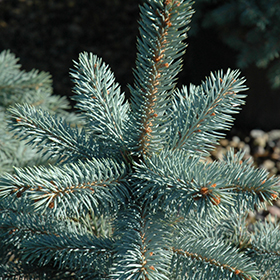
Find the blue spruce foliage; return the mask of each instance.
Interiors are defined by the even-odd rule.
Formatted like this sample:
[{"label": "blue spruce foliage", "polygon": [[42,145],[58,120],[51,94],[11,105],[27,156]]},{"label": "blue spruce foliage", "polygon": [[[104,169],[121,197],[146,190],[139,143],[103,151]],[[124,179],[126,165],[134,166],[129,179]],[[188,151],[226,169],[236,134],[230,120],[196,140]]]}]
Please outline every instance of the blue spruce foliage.
[{"label": "blue spruce foliage", "polygon": [[49,159],[49,164],[15,168],[11,172],[2,174],[0,178],[0,209],[1,259],[0,274],[3,279],[85,279],[161,280],[176,279],[236,279],[240,280],[267,279],[278,279],[280,271],[280,233],[278,224],[271,222],[255,225],[249,230],[246,221],[248,211],[263,207],[277,198],[280,190],[278,177],[269,177],[265,170],[255,168],[249,159],[244,159],[244,153],[230,150],[222,160],[209,163],[206,158],[233,123],[232,115],[238,113],[244,101],[246,87],[239,71],[230,69],[210,74],[199,86],[192,85],[176,88],[177,76],[182,69],[182,57],[186,49],[185,39],[193,13],[192,2],[188,0],[147,0],[140,8],[139,37],[137,41],[138,52],[134,72],[134,83],[129,86],[131,100],[127,100],[109,67],[93,53],[81,53],[71,72],[74,88],[76,105],[84,124],[78,127],[60,116],[27,104],[17,104],[9,109],[11,129],[17,138],[24,139],[43,157]]}]

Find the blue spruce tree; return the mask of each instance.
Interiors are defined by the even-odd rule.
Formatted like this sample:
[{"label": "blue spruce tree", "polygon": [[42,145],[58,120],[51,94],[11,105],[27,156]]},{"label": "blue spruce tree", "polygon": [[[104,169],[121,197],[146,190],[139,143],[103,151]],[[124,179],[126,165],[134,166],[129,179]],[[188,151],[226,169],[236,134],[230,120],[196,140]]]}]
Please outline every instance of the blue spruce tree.
[{"label": "blue spruce tree", "polygon": [[9,51],[4,50],[0,54],[0,173],[13,171],[13,166],[20,167],[31,165],[38,165],[49,164],[48,160],[36,151],[36,149],[26,145],[26,142],[14,137],[8,127],[7,122],[7,109],[17,103],[27,103],[34,106],[48,111],[52,114],[56,113],[67,121],[70,121],[75,124],[81,125],[82,121],[77,114],[70,113],[66,110],[71,108],[70,107],[69,103],[65,97],[61,97],[52,94],[52,80],[50,74],[42,71],[33,70],[29,72],[20,69],[21,67],[15,55]]},{"label": "blue spruce tree", "polygon": [[249,160],[243,160],[243,153],[229,151],[221,161],[208,163],[205,158],[223,136],[223,131],[232,127],[233,115],[239,111],[245,96],[242,92],[247,89],[239,72],[230,70],[213,73],[199,86],[191,85],[176,89],[176,78],[182,67],[182,57],[187,46],[184,42],[192,14],[191,0],[147,0],[141,8],[140,33],[137,44],[138,52],[134,72],[135,82],[130,86],[131,102],[127,101],[108,66],[93,54],[83,52],[71,73],[74,82],[75,100],[85,124],[83,128],[72,126],[65,119],[29,105],[16,105],[10,109],[12,129],[17,136],[28,140],[42,156],[50,159],[51,165],[15,168],[13,172],[2,175],[0,179],[0,202],[1,261],[0,272],[3,279],[35,278],[44,279],[114,279],[132,280],[205,279],[278,279],[280,268],[280,236],[279,225],[271,222],[255,224],[249,231],[246,221],[247,211],[264,206],[277,198],[279,190],[279,180],[263,170],[255,168]]}]

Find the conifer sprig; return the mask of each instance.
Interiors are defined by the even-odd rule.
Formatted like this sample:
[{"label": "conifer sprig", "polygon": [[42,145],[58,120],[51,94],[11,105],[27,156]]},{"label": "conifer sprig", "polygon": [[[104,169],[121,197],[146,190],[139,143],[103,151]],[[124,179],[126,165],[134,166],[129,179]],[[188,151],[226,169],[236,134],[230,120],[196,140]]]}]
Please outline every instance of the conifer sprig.
[{"label": "conifer sprig", "polygon": [[20,69],[21,65],[18,63],[18,59],[9,51],[4,51],[0,53],[0,106],[7,107],[16,103],[26,103],[47,108],[58,113],[70,108],[70,107],[65,97],[62,97],[51,95],[53,90],[51,85],[52,81],[51,75],[45,71],[32,70],[28,72]]},{"label": "conifer sprig", "polygon": [[109,213],[118,208],[118,203],[125,200],[128,195],[124,179],[127,171],[125,166],[112,160],[92,160],[84,163],[80,162],[74,163],[58,168],[59,167],[37,167],[21,169],[15,169],[15,174],[11,174],[3,175],[1,179],[1,190],[0,195],[6,197],[12,195],[16,197],[26,196],[31,200],[34,205],[34,210],[40,210],[42,213],[50,209],[59,216],[79,216],[88,211],[92,211],[97,215],[104,211]]},{"label": "conifer sprig", "polygon": [[140,208],[134,207],[135,208],[120,212],[120,218],[115,225],[115,229],[116,243],[120,250],[118,250],[117,258],[112,270],[113,271],[112,275],[113,279],[144,279],[149,278],[153,279],[165,280],[169,279],[169,263],[171,259],[171,252],[169,248],[170,239],[169,232],[165,230],[167,226],[163,213],[159,212],[156,214],[145,212]]},{"label": "conifer sprig", "polygon": [[243,98],[246,96],[238,93],[246,90],[245,82],[244,78],[239,78],[239,71],[233,71],[228,69],[226,73],[220,72],[213,74],[203,82],[201,86],[190,85],[189,91],[186,86],[180,91],[175,91],[175,97],[173,101],[173,107],[169,113],[172,114],[172,121],[169,127],[168,140],[172,149],[184,149],[192,151],[196,154],[200,152],[205,155],[211,150],[220,138],[225,135],[220,132],[231,127],[233,120],[232,114],[238,113],[240,109],[240,105],[244,104]]},{"label": "conifer sprig", "polygon": [[[273,222],[269,219],[263,223],[256,224],[253,228],[253,233],[251,237],[251,243],[248,249],[248,254],[257,265],[258,270],[260,271],[263,276],[263,279],[277,279],[279,276],[279,272],[280,266],[279,262],[280,250],[280,228],[279,223]],[[269,269],[272,267],[274,269]]]},{"label": "conifer sprig", "polygon": [[136,186],[136,192],[140,199],[144,199],[146,205],[155,209],[167,208],[171,211],[179,211],[183,216],[183,213],[188,214],[191,210],[196,209],[201,216],[217,210],[222,210],[224,206],[232,204],[232,198],[230,193],[230,189],[224,189],[225,183],[225,179],[221,176],[215,164],[211,165],[202,162],[198,156],[196,158],[182,152],[163,152],[159,155],[154,155],[150,158],[145,157],[145,162],[137,166],[135,175],[139,180]]},{"label": "conifer sprig", "polygon": [[48,157],[38,153],[38,149],[33,149],[25,145],[26,142],[14,137],[9,128],[7,121],[9,119],[8,108],[15,105],[17,103],[26,103],[35,107],[40,108],[45,111],[48,110],[49,114],[53,115],[55,113],[59,115],[59,117],[68,122],[78,125],[82,123],[80,117],[76,114],[70,113],[65,110],[70,108],[69,103],[66,99],[66,97],[60,97],[56,95],[52,95],[51,77],[48,73],[36,71],[27,72],[20,69],[21,66],[14,54],[9,51],[2,51],[0,54],[0,171],[2,172],[7,171],[12,172],[13,166],[22,167],[30,165],[39,165],[46,164]]},{"label": "conifer sprig", "polygon": [[273,200],[278,198],[279,194],[278,184],[280,179],[274,176],[269,177],[269,172],[264,169],[258,169],[253,166],[253,162],[251,158],[249,158],[243,161],[244,152],[240,151],[234,155],[233,149],[224,156],[224,160],[220,162],[220,166],[223,170],[220,175],[227,179],[227,184],[235,194],[236,198],[234,207],[241,209],[251,209],[265,207],[265,202],[271,204]]},{"label": "conifer sprig", "polygon": [[193,12],[190,1],[161,1],[149,0],[141,9],[140,33],[137,46],[138,51],[134,73],[135,79],[134,85],[130,87],[131,95],[132,109],[134,121],[132,131],[132,136],[134,141],[138,147],[139,154],[145,154],[156,150],[161,144],[168,120],[166,110],[170,107],[169,103],[175,86],[176,77],[181,69],[182,55],[184,54],[186,45],[183,41],[185,40],[189,22]]},{"label": "conifer sprig", "polygon": [[47,234],[34,236],[28,240],[23,242],[23,258],[27,261],[32,264],[36,263],[37,266],[49,266],[47,265],[57,266],[60,270],[73,271],[81,276],[89,274],[96,277],[100,277],[108,275],[108,268],[112,262],[113,250],[113,240],[102,238],[96,238],[86,233],[76,232],[70,236],[64,233],[54,234]]},{"label": "conifer sprig", "polygon": [[120,92],[120,86],[114,82],[115,78],[109,67],[93,54],[84,52],[79,57],[79,62],[75,62],[76,69],[72,71],[71,75],[75,84],[74,90],[76,94],[74,98],[77,102],[76,107],[81,110],[87,121],[87,127],[89,132],[94,134],[94,137],[101,138],[107,141],[113,141],[115,145],[118,144],[124,145],[125,137],[125,127],[128,116],[129,107],[127,102],[124,102],[125,94]]},{"label": "conifer sprig", "polygon": [[[1,174],[0,182],[0,253],[14,252],[20,261],[19,267],[26,273],[26,266],[39,267],[53,276],[52,269],[59,278],[119,280],[216,279],[256,280],[267,276],[269,271],[276,270],[278,274],[270,273],[271,280],[277,280],[280,270],[278,226],[255,227],[255,231],[251,233],[246,228],[244,217],[249,210],[270,203],[278,197],[280,184],[277,178],[269,177],[266,171],[253,167],[249,160],[243,160],[244,153],[229,151],[223,160],[208,163],[205,158],[222,136],[222,130],[230,129],[233,119],[232,114],[237,113],[243,103],[244,79],[239,77],[239,71],[218,72],[209,76],[201,86],[192,86],[175,89],[177,75],[181,68],[181,58],[186,46],[183,42],[193,10],[189,0],[148,0],[141,8],[140,33],[134,83],[130,88],[132,101],[128,103],[108,66],[93,54],[82,53],[71,72],[75,87],[77,106],[85,123],[85,128],[78,129],[62,119],[27,105],[17,105],[11,109],[11,122],[15,133],[40,149],[43,155],[58,159],[48,166],[15,168],[13,174]],[[10,276],[6,269],[7,259],[2,257],[4,276]],[[271,261],[262,261],[266,256],[271,256]]]},{"label": "conifer sprig", "polygon": [[49,157],[53,157],[58,161],[63,160],[64,162],[71,159],[72,161],[76,159],[90,159],[94,156],[98,155],[98,146],[90,139],[84,137],[84,131],[83,131],[77,127],[72,127],[61,117],[51,115],[50,113],[26,104],[22,105],[17,104],[17,105],[9,110],[12,117],[11,121],[13,126],[13,130],[16,135],[22,139],[27,140],[29,145],[36,146],[40,152],[41,150],[43,155],[48,155]]},{"label": "conifer sprig", "polygon": [[167,207],[173,209],[180,209],[185,214],[194,209],[203,216],[205,213],[209,214],[214,211],[227,211],[228,207],[236,207],[239,209],[254,209],[254,207],[263,207],[265,201],[270,203],[278,197],[278,183],[279,179],[275,177],[268,178],[268,172],[264,170],[254,168],[249,160],[242,161],[244,153],[240,152],[235,155],[231,149],[225,157],[223,161],[209,164],[200,157],[196,157],[183,151],[175,152],[166,151],[150,157],[144,157],[144,161],[136,166],[136,172],[134,176],[139,179],[135,188],[137,196],[145,201],[146,205],[158,208]]}]

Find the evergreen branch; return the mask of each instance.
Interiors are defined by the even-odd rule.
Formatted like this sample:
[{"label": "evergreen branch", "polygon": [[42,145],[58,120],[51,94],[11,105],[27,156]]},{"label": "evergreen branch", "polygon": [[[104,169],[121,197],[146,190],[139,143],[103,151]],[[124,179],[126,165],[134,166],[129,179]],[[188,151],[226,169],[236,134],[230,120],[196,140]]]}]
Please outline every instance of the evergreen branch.
[{"label": "evergreen branch", "polygon": [[[249,260],[246,252],[247,248],[246,245],[250,244],[250,236],[248,232],[242,234],[239,221],[244,222],[245,219],[239,220],[239,213],[233,213],[233,220],[228,218],[224,219],[219,219],[222,217],[213,217],[208,216],[198,220],[195,212],[191,212],[185,219],[179,218],[174,225],[174,236],[173,257],[173,277],[177,279],[176,275],[181,274],[182,279],[249,279],[255,279],[256,267],[254,260]],[[191,269],[194,266],[201,268],[197,270]],[[243,240],[248,242],[242,245]],[[234,238],[239,238],[238,243]],[[188,277],[184,278],[183,275]]]},{"label": "evergreen branch", "polygon": [[45,72],[40,72],[36,70],[33,70],[27,73],[25,72],[19,72],[23,74],[16,76],[17,80],[11,80],[9,76],[7,79],[9,84],[4,85],[2,84],[6,82],[5,81],[1,81],[0,92],[11,93],[22,92],[22,91],[26,92],[26,90],[35,91],[33,90],[38,90],[40,87],[45,86],[44,90],[45,89],[50,89],[51,82],[52,82],[50,74]]},{"label": "evergreen branch", "polygon": [[246,90],[243,78],[238,79],[239,71],[234,71],[228,70],[224,75],[222,71],[214,74],[212,73],[201,86],[197,86],[191,85],[188,91],[186,86],[180,91],[175,92],[175,98],[173,101],[173,107],[169,113],[172,114],[172,122],[166,134],[168,139],[169,147],[173,149],[185,149],[194,153],[201,153],[206,156],[209,150],[212,150],[217,142],[224,134],[218,131],[228,129],[231,127],[233,119],[231,114],[237,113],[240,109],[239,106],[245,102],[241,99],[246,96],[236,93]]},{"label": "evergreen branch", "polygon": [[66,216],[71,214],[77,216],[84,212],[91,211],[95,213],[111,212],[117,208],[119,202],[123,202],[128,195],[124,180],[127,171],[123,164],[118,164],[112,160],[98,160],[94,159],[85,163],[80,162],[66,165],[62,167],[52,167],[48,168],[42,167],[38,167],[19,169],[15,169],[15,174],[11,175],[7,174],[0,177],[0,196],[5,197],[11,195],[18,197],[25,195],[32,200],[35,210],[43,212],[48,211],[54,213],[58,216]]},{"label": "evergreen branch", "polygon": [[35,146],[46,155],[50,157],[54,157],[58,160],[90,159],[95,156],[100,156],[99,146],[83,135],[86,133],[82,130],[80,131],[77,127],[71,128],[61,117],[55,116],[51,116],[49,113],[28,105],[19,105],[19,104],[9,110],[12,115],[12,127],[16,135],[17,135],[22,139],[27,139],[29,144]]},{"label": "evergreen branch", "polygon": [[55,112],[65,116],[66,114],[65,110],[70,108],[69,103],[65,97],[61,97],[57,95],[52,95],[53,90],[52,87],[52,79],[50,74],[42,71],[33,70],[29,72],[25,72],[24,70],[20,70],[21,66],[18,62],[18,59],[9,51],[2,51],[0,54],[0,105],[6,109],[7,107],[16,103],[27,103],[34,106],[39,106],[43,109],[48,109],[52,112]]},{"label": "evergreen branch", "polygon": [[[102,263],[95,264],[95,267],[101,268],[102,264],[104,268],[109,260],[107,257],[103,258],[100,254],[107,255],[112,246],[110,239],[96,238],[90,236],[86,228],[82,228],[81,225],[68,220],[57,219],[54,215],[23,214],[19,215],[12,212],[1,215],[0,228],[2,232],[7,233],[1,235],[1,240],[4,245],[6,255],[12,252],[15,257],[22,261],[17,266],[22,273],[35,273],[34,268],[40,266],[41,270],[46,271],[51,267],[59,267],[61,272],[66,271],[70,272],[75,275],[79,274],[84,275],[95,271],[90,266],[102,259]],[[78,266],[83,267],[84,271],[79,271]],[[60,279],[64,279],[60,273]],[[102,246],[104,247],[102,252]]]},{"label": "evergreen branch", "polygon": [[19,58],[16,58],[16,56],[8,50],[3,50],[0,54],[0,69],[1,75],[5,75],[7,77],[10,75],[18,74],[20,71],[21,66],[22,65],[18,64]]},{"label": "evergreen branch", "polygon": [[144,279],[167,280],[169,273],[170,251],[167,246],[169,242],[168,237],[168,231],[164,228],[167,227],[166,223],[163,219],[163,216],[159,214],[155,215],[145,212],[139,208],[134,208],[119,213],[121,219],[118,219],[115,225],[116,246],[118,249],[117,257],[112,269],[111,279],[128,280]]},{"label": "evergreen branch", "polygon": [[151,0],[141,8],[141,17],[138,42],[138,52],[134,74],[135,79],[134,86],[130,88],[132,97],[133,125],[132,142],[138,144],[138,152],[145,154],[154,150],[157,146],[161,146],[168,119],[165,114],[169,104],[175,85],[176,77],[181,68],[181,57],[185,51],[186,44],[183,41],[186,37],[189,22],[193,13],[190,1],[159,1]]},{"label": "evergreen branch", "polygon": [[[2,209],[0,216],[0,232],[1,240],[0,244],[1,250],[1,263],[6,265],[3,274],[0,273],[0,277],[5,277],[2,279],[35,279],[36,277],[40,277],[40,279],[50,279],[42,272],[41,268],[39,272],[35,267],[28,264],[22,260],[22,250],[23,248],[22,243],[31,238],[36,234],[44,234],[57,233],[58,230],[62,228],[60,223],[54,223],[55,218],[52,221],[36,214],[27,214],[19,213],[6,209],[4,212]],[[55,272],[61,277],[58,279],[65,279],[61,270],[59,273]],[[53,273],[52,275],[53,279],[57,279]],[[51,276],[50,271],[48,271],[48,275]]]},{"label": "evergreen branch", "polygon": [[269,202],[276,199],[280,191],[279,179],[274,177],[268,178],[268,172],[264,170],[254,168],[249,163],[249,159],[244,162],[240,159],[244,157],[242,151],[235,155],[232,149],[221,163],[215,162],[211,164],[203,162],[199,157],[195,157],[184,152],[174,152],[166,150],[157,155],[153,155],[150,157],[144,157],[144,161],[139,164],[135,163],[135,177],[140,180],[135,186],[136,195],[143,200],[148,207],[159,207],[175,209],[187,213],[192,209],[196,209],[198,214],[203,215],[219,211],[220,215],[227,212],[229,207],[241,209],[251,209],[262,206],[264,201]]},{"label": "evergreen branch", "polygon": [[[173,256],[172,265],[176,279],[205,279],[206,276],[208,280],[225,279],[230,279],[243,280],[258,279],[254,276],[256,271],[255,263],[249,259],[246,255],[239,253],[237,249],[235,249],[219,240],[212,238],[205,238],[201,239],[195,238],[191,238],[188,236],[180,236],[177,242],[178,245],[173,247]],[[193,267],[199,267],[199,269],[193,269]]]},{"label": "evergreen branch", "polygon": [[272,203],[273,200],[277,199],[280,191],[279,178],[275,177],[269,177],[269,173],[264,169],[259,169],[254,167],[251,159],[249,158],[244,161],[243,162],[244,152],[240,151],[235,155],[233,149],[231,149],[220,163],[220,168],[221,176],[228,179],[227,186],[236,194],[235,205],[238,209],[252,209],[252,210],[256,207],[262,207],[264,204],[264,202]]},{"label": "evergreen branch", "polygon": [[52,81],[50,74],[42,71],[33,70],[29,72],[26,72],[20,69],[21,65],[18,63],[18,59],[9,51],[4,51],[0,53],[0,104],[7,106],[16,102],[28,102],[31,94],[35,95],[35,92],[44,92],[46,98],[51,95],[52,91],[51,85]]},{"label": "evergreen branch", "polygon": [[51,216],[40,215],[32,213],[17,213],[13,211],[9,210],[10,211],[1,211],[1,219],[0,223],[1,235],[1,240],[5,246],[3,247],[8,247],[8,250],[12,250],[16,255],[21,254],[22,242],[28,240],[36,235],[57,235],[62,232],[67,228],[68,231],[70,227],[72,228],[69,224],[67,225],[54,217],[53,216],[51,220],[47,218]]},{"label": "evergreen branch", "polygon": [[144,200],[147,207],[160,208],[179,211],[188,214],[192,209],[196,209],[197,213],[203,216],[218,211],[220,215],[227,211],[225,207],[232,205],[232,195],[230,188],[225,188],[227,182],[224,177],[220,175],[220,168],[217,163],[209,164],[202,162],[199,157],[194,157],[182,151],[177,152],[165,150],[158,155],[153,155],[149,158],[145,156],[143,162],[136,165],[135,170],[136,172],[134,176],[139,179],[138,184],[136,184],[135,191],[138,197]]},{"label": "evergreen branch", "polygon": [[248,218],[247,212],[243,213],[237,212],[232,211],[232,215],[231,216],[221,220],[217,226],[215,228],[215,234],[221,238],[226,242],[237,248],[240,251],[245,251],[249,248],[251,247],[251,235],[248,230],[248,222],[247,218]]},{"label": "evergreen branch", "polygon": [[124,101],[125,95],[120,93],[120,89],[119,84],[114,82],[115,78],[109,67],[93,54],[84,52],[79,57],[79,62],[75,62],[76,69],[72,71],[71,75],[75,84],[74,90],[76,94],[73,99],[77,101],[76,107],[82,111],[87,120],[87,127],[95,137],[103,139],[107,141],[112,141],[116,144],[123,146],[125,137],[125,125],[129,108],[128,103]]},{"label": "evergreen branch", "polygon": [[280,258],[280,226],[274,221],[273,223],[270,218],[270,220],[269,221],[261,222],[254,224],[253,229],[252,241],[253,247],[258,248],[258,251],[269,252],[269,251],[276,255]]},{"label": "evergreen branch", "polygon": [[51,265],[60,269],[66,269],[74,272],[74,274],[80,278],[94,277],[90,279],[103,279],[108,275],[110,263],[112,262],[113,248],[113,241],[108,238],[96,238],[87,234],[72,234],[70,235],[61,233],[58,235],[46,235],[36,236],[29,240],[23,243],[24,248],[23,251],[23,259],[29,263],[36,263],[36,265],[43,267],[51,264]]},{"label": "evergreen branch", "polygon": [[[57,160],[56,166],[15,168],[14,173],[0,175],[0,272],[5,276],[18,277],[19,273],[44,279],[65,279],[72,276],[76,279],[145,280],[191,279],[210,280],[230,279],[241,280],[265,279],[274,280],[279,278],[280,265],[279,240],[279,226],[266,224],[254,226],[249,232],[245,218],[248,210],[270,203],[278,197],[280,189],[279,178],[269,177],[266,171],[254,168],[248,159],[243,161],[243,153],[230,151],[223,160],[207,163],[204,157],[223,135],[220,130],[230,129],[233,119],[231,115],[238,112],[243,102],[244,79],[239,79],[239,72],[230,70],[213,74],[200,85],[175,91],[176,77],[181,68],[181,58],[186,48],[184,41],[192,12],[190,0],[148,0],[141,8],[141,17],[134,85],[130,89],[132,97],[131,108],[124,98],[110,68],[93,54],[82,53],[71,74],[75,84],[76,100],[85,124],[85,129],[72,128],[64,119],[28,105],[18,105],[10,110],[12,126],[16,134],[38,148],[44,155]],[[4,52],[0,54],[0,84],[8,77],[12,80],[11,89],[22,94],[34,92],[34,82],[40,75],[36,72],[22,73],[15,57]],[[32,102],[38,106],[47,104],[41,99],[41,86],[35,87],[36,97]],[[19,260],[17,272],[13,273],[13,261],[10,256]],[[0,153],[0,160],[7,158]],[[11,138],[3,137],[5,143]],[[3,152],[9,154],[11,149]]]},{"label": "evergreen branch", "polygon": [[0,169],[0,173],[9,172],[13,172],[13,166],[23,167],[23,166],[40,163],[43,164],[46,158],[40,156],[39,159],[36,149],[32,149],[31,147],[27,147],[25,143],[20,141],[17,139],[13,138],[11,133],[9,133],[7,127],[6,123],[6,119],[2,111],[0,114]]},{"label": "evergreen branch", "polygon": [[[3,279],[16,279],[16,277],[22,273],[16,264],[1,264],[0,267],[0,277]],[[23,278],[19,278],[20,276],[17,278],[20,280]],[[3,263],[2,261],[1,263]]]},{"label": "evergreen branch", "polygon": [[262,273],[262,279],[266,279],[275,280],[279,278],[280,260],[280,228],[278,223],[270,221],[260,222],[254,224],[251,236],[251,245],[248,249],[246,253],[257,265],[258,270]]}]

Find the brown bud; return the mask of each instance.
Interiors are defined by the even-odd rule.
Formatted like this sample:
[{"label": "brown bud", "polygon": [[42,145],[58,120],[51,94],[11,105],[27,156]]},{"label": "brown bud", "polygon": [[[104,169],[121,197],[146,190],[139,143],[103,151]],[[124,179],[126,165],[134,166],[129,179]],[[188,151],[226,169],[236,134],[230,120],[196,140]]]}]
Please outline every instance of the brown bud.
[{"label": "brown bud", "polygon": [[49,203],[48,207],[51,209],[55,208],[54,207],[54,202],[53,201]]},{"label": "brown bud", "polygon": [[20,191],[16,193],[16,195],[19,199],[22,195],[22,191],[21,193]]},{"label": "brown bud", "polygon": [[277,199],[278,195],[274,190],[272,194],[271,195],[271,196],[273,199]]},{"label": "brown bud", "polygon": [[220,196],[213,196],[211,199],[212,204],[217,206],[218,205],[220,204],[221,200]]},{"label": "brown bud", "polygon": [[200,193],[205,196],[206,195],[209,193],[209,189],[207,187],[203,187],[200,189]]}]

